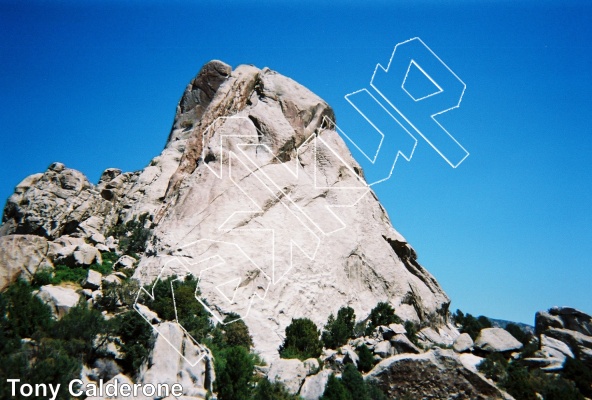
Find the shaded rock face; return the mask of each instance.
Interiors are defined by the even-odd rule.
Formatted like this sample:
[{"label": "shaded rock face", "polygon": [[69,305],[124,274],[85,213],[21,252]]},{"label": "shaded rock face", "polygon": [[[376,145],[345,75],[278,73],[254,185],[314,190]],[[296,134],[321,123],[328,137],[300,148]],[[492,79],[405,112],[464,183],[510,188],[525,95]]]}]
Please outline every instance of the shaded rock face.
[{"label": "shaded rock face", "polygon": [[49,257],[50,246],[47,240],[42,237],[31,235],[9,235],[0,237],[0,291],[6,289],[9,285],[20,277],[24,279],[30,279],[38,269],[49,268],[54,267]]},{"label": "shaded rock face", "polygon": [[333,127],[334,115],[328,104],[300,84],[271,70],[245,66],[234,69],[218,60],[206,64],[183,93],[165,149],[141,171],[126,173],[110,167],[95,186],[80,173],[55,163],[46,172],[28,177],[17,188],[5,207],[0,235],[33,234],[55,242],[66,234],[111,249],[107,233],[114,225],[147,214],[147,226],[153,230],[147,252],[141,258],[133,277],[147,285],[159,276],[193,274],[200,277],[200,289],[215,317],[222,319],[228,312],[237,312],[248,324],[256,349],[269,361],[276,357],[287,325],[296,317],[308,317],[320,326],[342,306],[350,305],[361,319],[380,301],[389,301],[401,318],[437,327],[446,325],[450,300],[435,280],[417,261],[417,254],[391,224],[388,216],[365,182],[360,168]]},{"label": "shaded rock face", "polygon": [[[182,384],[183,390],[183,396],[189,396],[206,397],[207,390],[212,391],[212,384],[215,378],[213,363],[213,358],[207,349],[196,344],[182,329],[178,324],[171,322],[165,322],[157,325],[158,334],[149,359],[140,370],[137,381],[144,384],[151,384],[156,385],[164,382],[170,386],[176,383]],[[206,351],[205,358],[201,352]]]},{"label": "shaded rock face", "polygon": [[374,381],[389,398],[402,398],[406,396],[413,398],[446,399],[503,399],[503,395],[495,386],[473,371],[465,367],[459,358],[450,350],[442,350],[436,349],[419,355],[397,355],[382,361],[366,376],[367,380]]},{"label": "shaded rock face", "polygon": [[553,307],[548,312],[542,311],[537,312],[535,316],[535,331],[541,340],[541,348],[537,355],[541,357],[550,359],[559,365],[564,361],[567,356],[578,358],[592,368],[592,316],[575,309],[567,307]]}]

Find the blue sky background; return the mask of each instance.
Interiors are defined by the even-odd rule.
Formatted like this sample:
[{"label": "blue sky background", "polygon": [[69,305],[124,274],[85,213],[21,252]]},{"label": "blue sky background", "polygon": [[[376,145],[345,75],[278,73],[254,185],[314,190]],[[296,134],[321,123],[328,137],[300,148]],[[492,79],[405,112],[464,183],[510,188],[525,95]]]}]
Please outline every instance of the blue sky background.
[{"label": "blue sky background", "polygon": [[338,122],[353,111],[342,96],[367,86],[376,63],[387,64],[396,43],[418,36],[468,85],[462,104],[439,120],[471,154],[456,170],[452,168],[420,138],[412,162],[400,161],[391,180],[374,188],[396,227],[417,250],[420,262],[433,273],[452,299],[452,309],[532,324],[535,312],[556,305],[570,305],[592,314],[592,168],[592,77],[592,2],[583,1],[474,1],[444,2],[437,1],[327,2],[225,2],[97,2],[0,1],[0,199],[6,199],[25,176],[45,170],[55,160],[82,171],[95,183],[104,169],[114,166],[129,171],[143,168],[164,147],[178,101],[185,87],[206,61],[217,58],[229,63],[268,66],[308,87],[335,107]]}]

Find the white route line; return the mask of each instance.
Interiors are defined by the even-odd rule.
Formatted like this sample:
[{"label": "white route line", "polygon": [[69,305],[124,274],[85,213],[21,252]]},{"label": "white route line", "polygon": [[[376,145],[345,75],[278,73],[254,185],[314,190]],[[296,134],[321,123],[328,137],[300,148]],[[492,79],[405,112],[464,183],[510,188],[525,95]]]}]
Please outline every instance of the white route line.
[{"label": "white route line", "polygon": [[[414,129],[451,167],[456,168],[469,156],[469,152],[436,120],[435,116],[442,114],[459,107],[466,89],[466,84],[425,44],[418,36],[399,43],[395,47],[386,69],[380,64],[377,65],[372,76],[370,84],[374,90],[376,90],[390,106],[394,108],[405,121],[411,125]],[[430,117],[462,150],[466,152],[466,155],[454,165],[412,122],[389,100],[389,98],[374,84],[374,80],[379,67],[383,72],[388,73],[392,62],[398,47],[413,41],[419,41],[445,68],[462,84],[463,88],[457,104],[449,108],[433,114]],[[412,99],[417,102],[422,99],[416,99],[411,96]],[[435,83],[428,74],[426,76]]]}]

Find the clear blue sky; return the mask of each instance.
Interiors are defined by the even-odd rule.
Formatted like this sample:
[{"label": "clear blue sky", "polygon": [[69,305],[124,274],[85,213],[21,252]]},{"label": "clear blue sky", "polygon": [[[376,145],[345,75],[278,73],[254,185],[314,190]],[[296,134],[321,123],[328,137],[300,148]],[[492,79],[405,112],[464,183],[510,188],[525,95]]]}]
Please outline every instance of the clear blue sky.
[{"label": "clear blue sky", "polygon": [[448,113],[440,120],[471,154],[462,165],[453,170],[421,139],[411,162],[399,162],[392,180],[375,188],[394,224],[416,249],[421,263],[433,273],[452,299],[452,309],[532,324],[535,312],[556,305],[571,305],[592,314],[592,122],[592,3],[588,1],[454,1],[386,1],[378,2],[278,2],[273,7],[261,2],[192,2],[0,1],[0,198],[6,199],[19,181],[29,174],[44,171],[51,162],[60,161],[85,173],[95,183],[105,168],[116,167],[129,171],[143,168],[164,146],[181,92],[205,61],[218,58],[234,66],[245,63],[269,67],[302,83],[334,106],[338,119],[353,111],[342,96],[368,86],[376,63],[387,64],[396,43],[418,36],[468,85],[461,107]]}]

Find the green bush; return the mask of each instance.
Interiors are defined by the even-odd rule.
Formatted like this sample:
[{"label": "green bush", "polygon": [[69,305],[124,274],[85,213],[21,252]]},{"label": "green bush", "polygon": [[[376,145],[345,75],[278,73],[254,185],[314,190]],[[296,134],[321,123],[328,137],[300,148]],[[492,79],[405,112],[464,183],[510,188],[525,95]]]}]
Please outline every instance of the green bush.
[{"label": "green bush", "polygon": [[491,322],[487,317],[481,316],[477,318],[468,313],[465,315],[461,310],[457,310],[455,314],[453,314],[453,319],[456,324],[460,326],[460,332],[469,334],[474,341],[482,329],[491,327]]},{"label": "green bush", "polygon": [[359,359],[358,364],[358,369],[362,372],[367,372],[371,370],[374,366],[374,358],[373,354],[368,347],[364,343],[356,348]]},{"label": "green bush", "polygon": [[179,280],[175,275],[163,280],[160,280],[152,287],[145,288],[150,294],[153,289],[154,298],[145,298],[145,305],[158,314],[160,318],[170,321],[177,321],[198,341],[202,341],[213,328],[209,318],[210,315],[196,297],[200,293],[197,287],[197,282],[192,275],[188,275],[184,280]]},{"label": "green bush", "polygon": [[572,381],[569,381],[560,377],[554,377],[549,380],[541,391],[541,393],[543,396],[544,400],[583,400],[585,399],[576,386]]},{"label": "green bush", "polygon": [[355,311],[350,307],[343,307],[339,309],[336,319],[331,313],[328,319],[327,323],[322,334],[322,340],[325,347],[335,349],[347,343],[349,338],[353,337],[355,322]]},{"label": "green bush", "polygon": [[366,328],[366,335],[371,335],[375,328],[382,325],[388,325],[392,323],[402,323],[403,321],[396,315],[394,310],[391,305],[385,302],[379,302],[376,307],[372,309],[369,318],[369,322]]},{"label": "green bush", "polygon": [[134,305],[140,286],[136,280],[125,280],[119,284],[114,282],[103,282],[102,285],[101,295],[99,295],[95,301],[95,307],[102,311],[115,311],[121,306],[128,307]]},{"label": "green bush", "polygon": [[97,335],[107,332],[107,325],[102,313],[89,307],[82,297],[79,304],[69,310],[67,314],[54,324],[51,336],[56,339],[64,341],[64,346],[70,354],[82,355],[85,361],[89,362],[94,359],[95,355],[94,340]]},{"label": "green bush", "polygon": [[525,346],[529,344],[532,338],[531,334],[526,332],[518,325],[514,323],[508,323],[504,329],[508,332]]},{"label": "green bush", "polygon": [[65,265],[55,265],[54,272],[51,284],[56,285],[63,282],[73,282],[81,285],[86,278],[88,273],[87,269],[80,267],[75,267],[71,268]]},{"label": "green bush", "polygon": [[302,360],[319,357],[321,353],[323,345],[319,339],[320,333],[316,325],[310,319],[304,318],[299,319],[293,319],[290,325],[285,330],[286,336],[284,341],[279,350],[280,357],[285,358],[298,358]]},{"label": "green bush", "polygon": [[508,363],[502,355],[494,353],[487,356],[485,360],[478,365],[478,369],[487,377],[497,382],[499,386],[505,390],[517,400],[537,400],[539,393],[546,400],[583,400],[587,390],[591,390],[592,376],[588,382],[579,380],[585,372],[585,366],[576,360],[567,358],[560,376],[547,374],[537,369],[530,371],[521,364],[519,360],[514,360]]},{"label": "green bush", "polygon": [[517,400],[538,400],[537,391],[541,389],[542,385],[538,384],[529,373],[528,369],[515,362],[511,362],[508,366],[507,371],[507,375],[501,382],[501,386]]},{"label": "green bush", "polygon": [[137,219],[133,219],[126,222],[114,226],[107,234],[107,236],[113,236],[119,240],[119,250],[125,254],[134,256],[145,252],[147,243],[151,233],[150,229],[145,228],[149,214],[142,214]]},{"label": "green bush", "polygon": [[37,297],[32,295],[32,288],[26,281],[18,280],[7,289],[2,295],[5,299],[5,309],[8,316],[6,323],[8,331],[15,337],[22,338],[30,338],[38,336],[46,332],[50,329],[54,322],[50,308]]},{"label": "green bush", "polygon": [[102,264],[92,264],[89,268],[99,272],[103,275],[106,276],[113,272],[113,266],[115,262],[120,258],[116,253],[112,252],[106,252],[102,254]]},{"label": "green bush", "polygon": [[534,340],[524,345],[520,352],[520,358],[522,359],[526,358],[533,357],[537,350],[539,350],[539,345],[538,340]]},{"label": "green bush", "polygon": [[580,392],[588,398],[592,398],[592,371],[580,360],[568,357],[564,363],[561,376],[572,381],[573,381]]},{"label": "green bush", "polygon": [[240,400],[249,399],[251,392],[251,386],[253,378],[254,364],[252,355],[242,346],[236,346],[224,349],[217,354],[215,360],[216,379],[215,384],[215,389],[218,393],[219,400]]},{"label": "green bush", "polygon": [[377,385],[376,383],[372,382],[366,382],[367,389],[369,396],[371,400],[388,400],[387,397],[381,390]]},{"label": "green bush", "polygon": [[118,343],[123,354],[123,358],[121,364],[125,372],[129,374],[136,374],[141,366],[147,358],[154,344],[154,337],[153,330],[143,317],[138,312],[130,310],[128,312],[121,314],[110,320],[112,334],[120,339]]},{"label": "green bush", "polygon": [[[70,381],[80,377],[80,373],[82,365],[78,354],[72,352],[67,348],[68,342],[50,338],[43,338],[33,349],[32,354],[29,354],[29,360],[35,360],[29,367],[27,371],[22,371],[18,376],[21,380],[30,384],[42,383],[55,385],[59,384],[63,387],[67,387]],[[60,390],[57,399],[64,400],[71,399],[67,390]]]},{"label": "green bush", "polygon": [[417,336],[419,329],[418,325],[411,321],[405,321],[404,328],[405,326],[406,334],[407,338],[414,344],[419,347],[420,345],[419,340]]},{"label": "green bush", "polygon": [[343,384],[348,391],[351,395],[352,399],[361,400],[371,400],[369,396],[365,382],[361,374],[353,364],[347,364],[342,374],[341,380]]},{"label": "green bush", "polygon": [[[32,294],[32,288],[27,282],[17,281],[4,292],[0,294],[0,373],[0,381],[4,382],[8,379],[17,376],[23,381],[32,384],[38,383],[67,385],[72,379],[79,377],[83,361],[91,362],[94,356],[93,341],[96,335],[106,333],[108,326],[103,317],[98,311],[89,309],[84,301],[74,307],[59,321],[53,320],[50,309]],[[0,385],[0,398],[9,398],[4,385]],[[58,399],[69,399],[69,393],[61,390]],[[23,343],[22,338],[31,338],[34,340]]]},{"label": "green bush", "polygon": [[487,356],[476,368],[488,378],[493,380],[497,382],[504,380],[507,376],[507,372],[508,362],[501,354],[497,353],[492,353]]},{"label": "green bush", "polygon": [[63,282],[73,282],[81,285],[86,278],[88,273],[88,268],[99,272],[103,275],[110,275],[113,271],[112,267],[118,256],[114,253],[107,252],[102,254],[102,263],[100,264],[95,263],[87,267],[71,267],[61,264],[56,265],[54,268],[42,268],[36,271],[32,278],[31,285],[36,288],[50,284],[57,285]]},{"label": "green bush", "polygon": [[31,280],[31,286],[37,289],[42,286],[51,284],[53,279],[53,268],[47,267],[45,268],[41,268],[36,271],[33,276]]},{"label": "green bush", "polygon": [[224,318],[224,324],[221,328],[222,332],[223,345],[228,347],[241,346],[248,350],[253,346],[252,338],[246,325],[239,315],[234,313],[231,313]]},{"label": "green bush", "polygon": [[329,377],[323,395],[319,400],[387,400],[386,396],[375,384],[366,382],[358,370],[351,364],[347,364],[343,372],[340,380],[332,374]]},{"label": "green bush", "polygon": [[342,381],[333,374],[331,374],[328,379],[323,395],[319,400],[353,400],[351,395],[346,388]]},{"label": "green bush", "polygon": [[491,320],[488,318],[482,315],[481,315],[477,317],[477,320],[480,325],[482,329],[487,328],[491,328],[492,326]]}]

